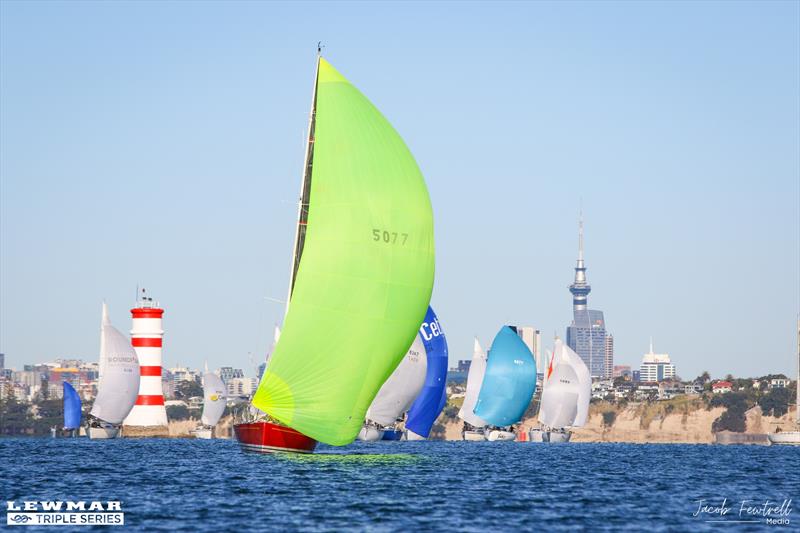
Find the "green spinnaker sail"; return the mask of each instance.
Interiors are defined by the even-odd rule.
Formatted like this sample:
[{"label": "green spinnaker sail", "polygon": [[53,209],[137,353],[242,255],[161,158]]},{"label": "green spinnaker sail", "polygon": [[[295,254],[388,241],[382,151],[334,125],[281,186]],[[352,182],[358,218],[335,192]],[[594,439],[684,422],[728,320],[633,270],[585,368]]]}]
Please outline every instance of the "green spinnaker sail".
[{"label": "green spinnaker sail", "polygon": [[320,58],[318,67],[312,172],[305,240],[282,332],[252,403],[277,420],[318,441],[341,446],[353,441],[361,428],[367,410],[381,386],[398,365],[414,339],[428,307],[434,279],[433,215],[428,192],[421,172],[401,137],[370,101],[326,61]]}]

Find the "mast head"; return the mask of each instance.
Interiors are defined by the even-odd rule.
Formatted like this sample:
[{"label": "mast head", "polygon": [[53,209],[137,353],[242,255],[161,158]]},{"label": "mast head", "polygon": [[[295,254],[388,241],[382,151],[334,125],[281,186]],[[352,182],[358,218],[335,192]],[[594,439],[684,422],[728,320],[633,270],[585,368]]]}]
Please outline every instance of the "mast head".
[{"label": "mast head", "polygon": [[103,301],[102,306],[101,326],[110,325],[110,322],[108,314],[108,310],[107,305],[105,301]]}]

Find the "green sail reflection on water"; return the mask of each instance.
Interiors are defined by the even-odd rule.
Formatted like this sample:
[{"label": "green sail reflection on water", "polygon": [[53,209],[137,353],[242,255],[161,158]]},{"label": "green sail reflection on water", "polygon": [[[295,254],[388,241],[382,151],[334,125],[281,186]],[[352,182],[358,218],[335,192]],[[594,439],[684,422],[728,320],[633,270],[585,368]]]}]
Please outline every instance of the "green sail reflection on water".
[{"label": "green sail reflection on water", "polygon": [[323,58],[319,58],[318,73],[308,215],[301,256],[281,336],[253,400],[253,405],[281,422],[314,439],[333,445],[347,445],[357,436],[367,410],[377,391],[403,358],[425,315],[432,290],[434,271],[433,213],[425,182],[407,146],[381,113],[351,84]]}]

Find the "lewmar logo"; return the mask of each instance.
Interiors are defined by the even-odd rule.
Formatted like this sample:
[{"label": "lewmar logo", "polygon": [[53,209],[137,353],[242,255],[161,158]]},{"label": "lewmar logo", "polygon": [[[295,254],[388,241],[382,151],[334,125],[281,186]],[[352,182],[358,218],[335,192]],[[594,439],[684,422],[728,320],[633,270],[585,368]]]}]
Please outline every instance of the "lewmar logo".
[{"label": "lewmar logo", "polygon": [[55,526],[59,525],[74,526],[107,525],[111,526],[124,525],[124,515],[119,501],[108,501],[104,502],[96,501],[89,502],[79,501],[25,501],[21,502],[7,501],[7,525],[31,525],[44,526],[51,525]]}]

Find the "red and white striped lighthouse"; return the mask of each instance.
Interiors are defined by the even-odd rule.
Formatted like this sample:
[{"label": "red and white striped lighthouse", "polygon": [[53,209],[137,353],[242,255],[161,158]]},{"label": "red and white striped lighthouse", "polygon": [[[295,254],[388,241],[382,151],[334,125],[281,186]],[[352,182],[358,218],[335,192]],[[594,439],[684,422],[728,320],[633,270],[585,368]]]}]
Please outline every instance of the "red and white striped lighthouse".
[{"label": "red and white striped lighthouse", "polygon": [[159,307],[158,303],[145,296],[143,288],[141,297],[135,308],[131,309],[132,319],[131,341],[137,355],[140,367],[140,381],[138,398],[135,405],[123,423],[124,426],[147,427],[151,428],[162,427],[166,430],[168,424],[164,401],[162,385],[162,340],[163,336],[162,319],[164,310]]}]

